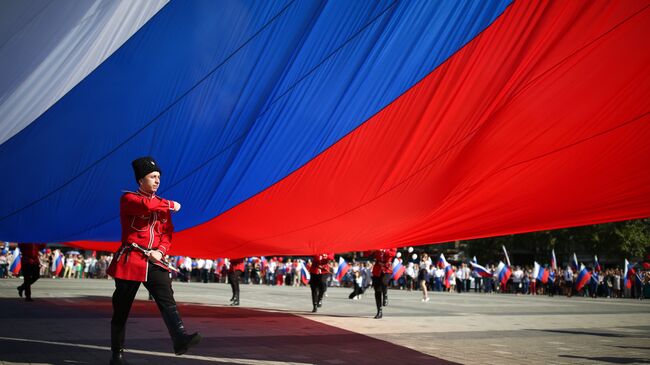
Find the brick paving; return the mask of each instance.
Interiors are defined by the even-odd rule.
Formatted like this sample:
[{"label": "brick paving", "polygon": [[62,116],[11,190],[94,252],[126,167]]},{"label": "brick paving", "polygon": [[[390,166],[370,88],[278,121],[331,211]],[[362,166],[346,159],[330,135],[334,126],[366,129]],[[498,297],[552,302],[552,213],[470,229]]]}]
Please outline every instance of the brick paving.
[{"label": "brick paving", "polygon": [[[241,307],[229,307],[230,289],[227,284],[174,283],[173,288],[188,330],[201,332],[205,340],[181,358],[173,355],[169,337],[155,305],[147,300],[146,290],[141,288],[129,319],[127,330],[127,356],[131,364],[409,364],[650,364],[650,302],[625,299],[603,299],[499,295],[434,293],[428,303],[420,302],[420,292],[389,290],[389,304],[382,320],[374,320],[374,297],[371,293],[356,301],[347,299],[350,289],[330,288],[320,311],[312,315],[308,288],[252,286],[242,285]],[[21,282],[14,279],[0,280],[0,364],[107,364],[109,356],[109,328],[113,283],[109,280],[82,280],[40,279],[33,288],[34,303],[27,303],[18,298],[15,287]]]}]

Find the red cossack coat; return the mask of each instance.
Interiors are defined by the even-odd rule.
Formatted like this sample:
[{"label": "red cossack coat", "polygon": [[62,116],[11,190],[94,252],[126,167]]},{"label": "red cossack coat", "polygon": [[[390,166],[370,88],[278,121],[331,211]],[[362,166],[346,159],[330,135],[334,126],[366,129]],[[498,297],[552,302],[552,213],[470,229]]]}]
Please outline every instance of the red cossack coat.
[{"label": "red cossack coat", "polygon": [[313,256],[311,265],[309,270],[310,274],[328,274],[332,271],[329,263],[334,260],[334,253],[324,253],[322,254]]},{"label": "red cossack coat", "polygon": [[244,258],[236,258],[230,260],[230,265],[228,271],[229,273],[233,273],[238,270],[244,272],[245,268]]},{"label": "red cossack coat", "polygon": [[383,274],[392,274],[392,262],[396,255],[397,251],[395,248],[390,249],[383,249],[369,252],[375,261],[372,272],[372,276],[377,277],[381,276]]},{"label": "red cossack coat", "polygon": [[131,243],[135,243],[145,249],[160,250],[164,257],[170,248],[173,230],[171,215],[174,205],[173,201],[167,200],[152,194],[147,194],[139,190],[135,192],[127,192],[122,195],[120,203],[120,215],[122,230],[122,245],[115,254],[107,272],[111,276],[119,279],[143,282],[147,280],[148,270],[148,259],[141,251],[131,248]]},{"label": "red cossack coat", "polygon": [[26,265],[31,265],[40,266],[39,251],[47,247],[45,244],[33,243],[20,243],[18,246],[20,250],[21,254],[21,265],[25,266]]}]

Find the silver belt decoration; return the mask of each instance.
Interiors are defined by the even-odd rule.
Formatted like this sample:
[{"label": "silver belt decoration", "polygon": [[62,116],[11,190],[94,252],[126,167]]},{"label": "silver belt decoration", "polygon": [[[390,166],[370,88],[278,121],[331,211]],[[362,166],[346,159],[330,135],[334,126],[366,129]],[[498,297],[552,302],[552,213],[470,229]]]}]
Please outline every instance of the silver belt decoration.
[{"label": "silver belt decoration", "polygon": [[[161,259],[161,260],[153,264],[158,264],[163,267],[178,273],[179,271],[178,269],[173,266],[167,261],[162,258]],[[145,256],[148,255],[151,250],[146,249],[141,247],[137,244],[132,242],[130,248],[140,250],[138,251],[142,252]],[[128,246],[123,246],[126,247]]]}]

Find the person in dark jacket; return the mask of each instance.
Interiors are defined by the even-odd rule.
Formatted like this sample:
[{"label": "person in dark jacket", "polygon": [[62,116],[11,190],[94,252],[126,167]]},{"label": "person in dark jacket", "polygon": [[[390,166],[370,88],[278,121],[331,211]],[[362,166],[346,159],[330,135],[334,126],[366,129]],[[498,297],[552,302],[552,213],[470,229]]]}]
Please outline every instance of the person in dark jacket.
[{"label": "person in dark jacket", "polygon": [[31,285],[35,283],[40,277],[40,266],[39,251],[45,248],[45,244],[29,243],[21,243],[18,245],[21,256],[21,268],[24,280],[22,285],[18,286],[17,288],[19,296],[22,297],[24,292],[26,302],[33,302],[31,295]]}]

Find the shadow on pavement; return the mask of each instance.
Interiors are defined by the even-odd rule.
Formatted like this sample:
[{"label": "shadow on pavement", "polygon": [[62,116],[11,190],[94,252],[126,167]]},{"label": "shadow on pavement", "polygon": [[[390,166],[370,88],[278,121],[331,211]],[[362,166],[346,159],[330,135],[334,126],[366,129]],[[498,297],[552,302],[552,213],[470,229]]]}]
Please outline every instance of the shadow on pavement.
[{"label": "shadow on pavement", "polygon": [[610,357],[612,356],[594,357],[579,356],[569,355],[559,355],[559,357],[588,360],[597,361],[614,364],[650,364],[650,360],[646,358],[626,357]]},{"label": "shadow on pavement", "polygon": [[[454,364],[408,348],[318,322],[292,313],[236,307],[213,306],[183,303],[178,306],[188,331],[200,331],[204,338],[200,345],[189,351],[190,356],[176,357],[171,354],[171,343],[157,308],[153,302],[135,301],[127,325],[126,347],[140,353],[126,353],[131,364],[192,364],[225,363],[248,364],[280,363],[339,364],[391,363],[410,364]],[[63,364],[94,364],[109,363],[109,328],[111,312],[110,298],[85,296],[74,298],[37,298],[35,302],[27,303],[18,299],[0,299],[0,323],[4,323],[0,341],[0,362]]]},{"label": "shadow on pavement", "polygon": [[636,335],[634,336],[614,333],[598,332],[583,331],[573,330],[539,330],[537,331],[562,334],[583,335],[597,336],[602,337],[613,337],[617,338],[628,337],[637,337]]}]

